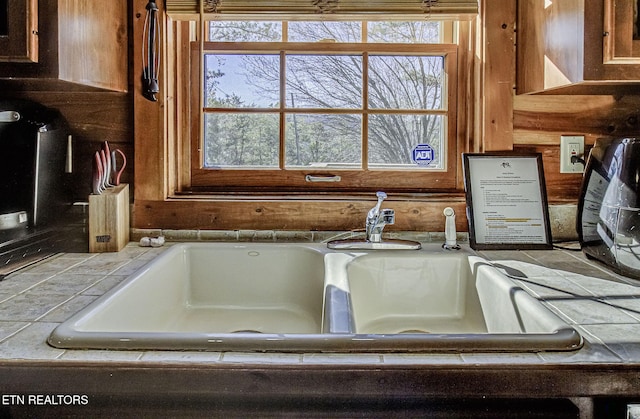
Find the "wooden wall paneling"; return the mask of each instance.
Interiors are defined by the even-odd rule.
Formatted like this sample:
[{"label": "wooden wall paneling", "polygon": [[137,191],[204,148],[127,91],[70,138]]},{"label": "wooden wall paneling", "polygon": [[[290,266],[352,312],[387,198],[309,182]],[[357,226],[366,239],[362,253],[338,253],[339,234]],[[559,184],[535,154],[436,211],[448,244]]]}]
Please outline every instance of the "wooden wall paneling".
[{"label": "wooden wall paneling", "polygon": [[130,183],[133,178],[134,168],[134,156],[132,123],[132,108],[129,97],[126,93],[106,92],[79,92],[75,93],[63,92],[34,95],[41,103],[59,110],[69,123],[74,140],[74,190],[78,200],[86,200],[88,195],[91,191],[92,155],[100,149],[103,141],[109,141],[111,149],[120,148],[126,155],[128,159],[127,166],[121,178],[122,182]]},{"label": "wooden wall paneling", "polygon": [[578,198],[583,177],[581,173],[560,173],[559,145],[546,145],[548,144],[536,145],[534,144],[520,145],[515,144],[514,151],[521,152],[534,152],[542,154],[546,189],[547,193],[547,199],[550,204],[569,203],[576,203]]},{"label": "wooden wall paneling", "polygon": [[517,14],[517,46],[516,51],[517,55],[516,64],[516,93],[520,94],[543,90],[544,86],[545,26],[545,17],[544,8],[545,0],[519,0]]},{"label": "wooden wall paneling", "polygon": [[[640,130],[640,95],[618,95],[545,95],[517,96],[514,101],[514,135],[516,143],[551,143],[546,139],[546,135],[559,133],[566,134],[571,133],[585,135],[587,139],[610,135],[637,135]],[[523,142],[522,135],[528,136],[527,140]],[[559,134],[554,142],[559,145]],[[541,138],[537,139],[532,134],[539,134]]]},{"label": "wooden wall paneling", "polygon": [[179,48],[167,48],[166,45],[181,45],[176,43],[175,39],[180,35],[174,22],[173,23],[168,17],[164,32],[166,41],[162,43],[162,53],[166,62],[165,68],[167,72],[165,85],[169,94],[165,95],[166,100],[165,105],[167,117],[166,120],[167,168],[167,191],[174,191],[178,189],[177,173],[179,172],[179,141],[178,128],[180,124],[181,114],[179,107],[180,95],[177,91],[177,79],[181,73],[175,64],[180,53]]},{"label": "wooden wall paneling", "polygon": [[[166,65],[166,60],[161,57],[160,84],[161,93],[157,95],[158,101],[153,103],[142,96],[142,42],[134,40],[133,57],[133,89],[132,93],[134,108],[135,168],[135,189],[134,194],[135,200],[154,200],[163,201],[167,195],[167,188],[166,163],[164,157],[166,152],[165,131],[164,101]],[[147,0],[133,0],[133,5],[132,37],[142,40],[146,10]],[[162,20],[160,25],[163,30],[161,36],[165,36],[167,25]],[[158,15],[163,18],[164,12]],[[160,8],[163,4],[157,3]]]},{"label": "wooden wall paneling", "polygon": [[[132,109],[128,93],[67,91],[64,83],[44,80],[39,83],[18,84],[18,88],[6,83],[0,83],[0,87],[3,91],[2,97],[32,100],[59,111],[68,124],[73,138],[73,163],[74,169],[71,178],[72,195],[74,200],[85,201],[91,190],[92,158],[94,153],[99,150],[103,141],[108,140],[112,148],[120,148],[127,156],[129,160],[122,177],[123,182],[130,183],[133,179],[134,168],[133,159],[134,155],[132,121]],[[20,90],[21,86],[31,88],[26,90]]]},{"label": "wooden wall paneling", "polygon": [[[363,230],[367,212],[375,204],[374,200],[335,200],[329,201],[261,200],[257,201],[241,200],[201,200],[195,199],[173,200],[170,204],[166,202],[135,200],[134,215],[137,221],[134,227],[148,229],[170,228],[175,229],[204,230],[208,229],[221,230],[253,229],[268,230],[319,230],[338,231]],[[451,206],[456,212],[456,226],[458,231],[468,231],[464,196],[446,196],[441,198],[433,197],[423,200],[410,200],[396,201],[392,199],[385,200],[385,207],[396,210],[396,224],[386,227],[385,232],[402,231],[444,231],[445,218],[442,211],[445,206]]]},{"label": "wooden wall paneling", "polygon": [[180,90],[173,87],[169,90],[176,93],[172,101],[172,110],[169,114],[168,124],[173,124],[173,128],[169,130],[171,137],[169,142],[174,148],[174,153],[170,167],[175,171],[169,175],[169,193],[183,191],[191,187],[191,155],[192,129],[198,129],[193,124],[190,105],[191,101],[191,95],[197,93],[199,83],[197,79],[189,83],[190,71],[190,62],[192,53],[189,42],[194,40],[195,25],[185,21],[176,21],[171,24],[169,31],[178,40],[173,44],[181,46],[171,53],[176,56],[170,61],[168,57],[168,64],[173,66],[173,80],[176,85],[180,85]]},{"label": "wooden wall paneling", "polygon": [[128,87],[128,78],[127,67],[128,59],[127,2],[120,1],[102,2],[98,8],[91,0],[59,0],[58,5],[59,37],[59,79],[117,91],[126,91]]},{"label": "wooden wall paneling", "polygon": [[544,56],[545,60],[544,67],[544,88],[546,89],[582,81],[584,78],[583,74],[584,52],[584,18],[585,0],[562,0],[564,1],[545,2],[544,13],[544,41],[545,45]]},{"label": "wooden wall paneling", "polygon": [[[563,202],[570,201],[577,202],[582,174],[559,174],[559,140],[561,135],[585,135],[586,154],[597,138],[611,136],[637,135],[640,130],[640,95],[621,95],[518,95],[514,101],[514,149],[538,151],[543,153],[548,196],[550,202]],[[622,92],[625,86],[620,86]]]},{"label": "wooden wall paneling", "polygon": [[481,99],[483,110],[483,128],[482,137],[483,151],[511,150],[513,146],[513,100],[515,84],[515,44],[516,0],[506,0],[500,2],[500,7],[491,6],[485,1],[481,2],[481,13],[483,24],[483,62],[484,73],[482,78],[483,86],[483,95]]},{"label": "wooden wall paneling", "polygon": [[458,106],[457,121],[457,152],[454,158],[458,159],[457,164],[457,178],[456,187],[459,191],[464,189],[464,180],[461,159],[461,153],[473,150],[473,143],[475,136],[474,126],[475,118],[480,117],[475,112],[475,90],[473,81],[477,76],[475,63],[477,48],[475,33],[478,18],[473,20],[459,23],[459,45],[460,45],[458,57],[458,92],[457,97],[466,106]]}]

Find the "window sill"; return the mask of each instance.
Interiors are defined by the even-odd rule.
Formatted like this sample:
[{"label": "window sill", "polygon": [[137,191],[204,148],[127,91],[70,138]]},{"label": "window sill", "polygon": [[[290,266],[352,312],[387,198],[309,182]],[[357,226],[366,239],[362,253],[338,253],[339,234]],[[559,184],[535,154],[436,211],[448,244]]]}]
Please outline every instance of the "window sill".
[{"label": "window sill", "polygon": [[[206,192],[198,191],[196,192],[179,192],[172,195],[168,196],[167,201],[194,200],[223,201],[235,200],[240,201],[337,201],[370,201],[375,203],[376,199],[376,192],[342,192],[338,193],[334,192],[266,192],[262,191],[258,192]],[[387,191],[389,196],[385,201],[405,201],[422,202],[445,201],[465,201],[465,195],[463,191],[457,192],[447,192],[425,193],[419,192],[413,193],[391,192]]]}]

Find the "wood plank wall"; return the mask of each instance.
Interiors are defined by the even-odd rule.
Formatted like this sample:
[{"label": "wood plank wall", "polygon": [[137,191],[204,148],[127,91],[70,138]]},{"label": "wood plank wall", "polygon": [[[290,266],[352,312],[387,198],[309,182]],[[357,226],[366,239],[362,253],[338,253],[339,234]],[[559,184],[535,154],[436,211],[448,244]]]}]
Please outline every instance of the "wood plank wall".
[{"label": "wood plank wall", "polygon": [[587,151],[598,137],[617,136],[640,136],[640,95],[626,95],[622,86],[618,94],[583,95],[519,95],[514,98],[514,148],[522,150],[535,150],[543,153],[547,191],[551,202],[577,202],[582,178],[582,174],[559,174],[559,144],[561,135],[584,135]]},{"label": "wood plank wall", "polygon": [[512,150],[513,146],[513,99],[515,84],[515,37],[516,15],[516,0],[502,1],[500,8],[493,7],[486,1],[481,1],[482,31],[483,40],[481,49],[483,61],[481,102],[482,108],[478,113],[481,118],[482,134],[482,151]]},{"label": "wood plank wall", "polygon": [[[140,102],[135,91],[138,76],[135,71],[139,54],[132,35],[139,31],[140,15],[147,1],[129,0],[129,59],[133,64],[130,70],[128,92],[107,91],[59,81],[58,45],[57,0],[39,0],[40,62],[32,64],[4,64],[0,66],[0,96],[32,99],[60,110],[69,123],[76,142],[76,164],[75,193],[78,199],[86,199],[90,186],[91,156],[105,139],[124,150],[130,158],[123,181],[134,184],[134,161],[148,169],[135,172],[135,205],[133,226],[143,228],[250,228],[329,229],[358,228],[361,223],[361,215],[370,205],[369,200],[358,198],[304,205],[272,201],[234,203],[232,212],[224,199],[214,202],[184,203],[167,201],[166,162],[164,158],[165,140],[158,130],[165,123],[159,111],[164,103]],[[489,63],[484,62],[484,77],[497,82],[484,84],[475,91],[485,117],[475,124],[474,145],[486,150],[497,149],[533,150],[543,152],[549,199],[551,203],[577,203],[581,175],[559,173],[559,139],[561,134],[584,134],[589,145],[599,136],[636,134],[640,118],[640,95],[624,85],[605,89],[566,91],[561,95],[523,95],[507,94],[515,85],[511,57],[519,50],[508,46],[513,42],[513,30],[516,20],[516,0],[504,0],[502,7],[483,8],[483,13],[490,25],[484,33],[485,41],[502,42],[507,55],[493,54]],[[458,214],[458,229],[465,230],[464,196],[460,193],[404,202],[392,201],[388,204],[399,212],[397,229],[438,230],[444,225],[441,210],[446,205],[454,206]],[[134,115],[133,100],[146,109]],[[134,146],[134,125],[138,134]],[[585,33],[585,38],[593,37],[593,33]],[[501,87],[499,92],[492,89]]]}]

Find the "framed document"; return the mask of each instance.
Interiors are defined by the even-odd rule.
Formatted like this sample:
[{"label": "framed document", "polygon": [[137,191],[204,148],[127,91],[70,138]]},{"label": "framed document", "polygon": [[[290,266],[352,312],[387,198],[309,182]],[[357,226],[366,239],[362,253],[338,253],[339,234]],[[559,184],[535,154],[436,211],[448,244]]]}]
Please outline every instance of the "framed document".
[{"label": "framed document", "polygon": [[552,243],[542,159],[542,155],[538,153],[521,154],[507,153],[462,153],[470,244],[473,249],[552,249]]}]

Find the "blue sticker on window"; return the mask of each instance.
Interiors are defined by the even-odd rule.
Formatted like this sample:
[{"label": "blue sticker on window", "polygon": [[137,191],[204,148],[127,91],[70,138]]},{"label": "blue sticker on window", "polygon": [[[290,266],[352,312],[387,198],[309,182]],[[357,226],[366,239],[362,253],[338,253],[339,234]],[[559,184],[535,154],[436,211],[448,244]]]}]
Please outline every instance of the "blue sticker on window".
[{"label": "blue sticker on window", "polygon": [[428,144],[418,144],[412,151],[412,161],[418,165],[425,166],[429,165],[434,159],[435,155],[433,148]]}]

